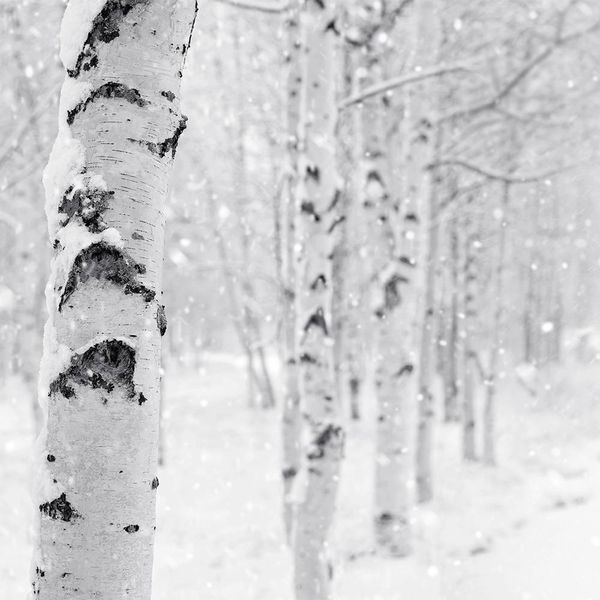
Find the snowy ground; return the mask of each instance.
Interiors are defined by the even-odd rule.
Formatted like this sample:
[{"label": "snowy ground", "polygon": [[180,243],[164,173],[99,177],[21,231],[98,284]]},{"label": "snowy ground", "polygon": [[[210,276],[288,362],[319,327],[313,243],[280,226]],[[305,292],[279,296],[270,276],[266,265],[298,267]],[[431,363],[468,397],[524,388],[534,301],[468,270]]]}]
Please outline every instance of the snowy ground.
[{"label": "snowy ground", "polygon": [[[370,421],[352,424],[334,537],[337,600],[596,600],[600,597],[600,475],[600,378],[590,369],[578,369],[576,380],[553,373],[552,388],[544,398],[532,399],[518,385],[505,385],[501,398],[500,468],[460,464],[457,426],[440,426],[437,438],[437,498],[433,506],[415,512],[415,557],[398,561],[377,557],[372,550],[370,519],[373,447]],[[167,462],[160,475],[159,513],[154,600],[290,600],[290,561],[283,540],[280,511],[278,415],[245,408],[243,371],[231,361],[212,356],[199,374],[171,373],[167,381]],[[17,381],[10,381],[0,398],[0,599],[22,599],[28,587],[30,502],[28,492],[30,433],[29,406]]]}]

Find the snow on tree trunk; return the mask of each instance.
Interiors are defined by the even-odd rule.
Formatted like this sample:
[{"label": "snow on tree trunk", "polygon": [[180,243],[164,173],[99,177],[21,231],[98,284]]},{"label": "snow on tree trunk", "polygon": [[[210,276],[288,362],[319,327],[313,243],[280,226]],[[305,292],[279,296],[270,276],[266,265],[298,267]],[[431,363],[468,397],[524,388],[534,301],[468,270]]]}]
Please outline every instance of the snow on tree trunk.
[{"label": "snow on tree trunk", "polygon": [[[432,449],[433,397],[431,388],[434,317],[434,301],[433,288],[435,280],[435,268],[431,263],[436,253],[436,234],[430,231],[430,223],[435,217],[432,211],[433,195],[433,171],[430,166],[434,159],[439,135],[434,124],[438,102],[436,79],[424,81],[410,88],[407,96],[405,114],[406,138],[406,202],[419,225],[418,232],[416,263],[418,274],[417,280],[422,312],[419,320],[421,327],[421,338],[418,371],[417,415],[418,421],[415,460],[417,499],[423,503],[432,497]],[[414,69],[426,69],[437,63],[440,44],[440,27],[437,0],[422,0],[415,6],[415,32],[414,55],[411,62]]]},{"label": "snow on tree trunk", "polygon": [[293,531],[294,585],[297,600],[325,600],[331,598],[330,581],[332,574],[327,554],[327,538],[333,519],[343,447],[344,433],[339,421],[339,409],[335,394],[332,345],[331,300],[333,237],[336,225],[336,204],[339,198],[335,145],[336,106],[335,87],[337,77],[336,66],[336,26],[332,2],[307,0],[301,13],[302,51],[302,80],[300,109],[297,205],[297,231],[300,248],[300,271],[297,279],[298,361],[304,427],[301,470],[294,483],[295,518]]},{"label": "snow on tree trunk", "polygon": [[296,277],[296,243],[294,191],[298,183],[297,167],[300,96],[302,77],[300,66],[301,39],[299,17],[299,3],[295,2],[287,18],[287,101],[286,120],[287,145],[286,186],[283,207],[282,297],[283,304],[285,391],[282,415],[283,462],[282,473],[284,490],[283,505],[284,524],[288,543],[292,541],[293,507],[291,494],[295,479],[300,469],[301,451],[301,432],[300,395],[298,377],[295,295]]},{"label": "snow on tree trunk", "polygon": [[164,214],[169,175],[179,139],[187,121],[178,108],[181,72],[189,44],[196,8],[192,0],[71,0],[66,9],[61,31],[61,58],[67,72],[61,95],[58,135],[44,177],[50,238],[55,252],[47,292],[48,321],[45,330],[39,392],[46,422],[38,441],[37,505],[33,565],[33,596],[51,600],[127,597],[148,600],[151,594],[158,450],[160,341],[166,325],[161,298]]}]

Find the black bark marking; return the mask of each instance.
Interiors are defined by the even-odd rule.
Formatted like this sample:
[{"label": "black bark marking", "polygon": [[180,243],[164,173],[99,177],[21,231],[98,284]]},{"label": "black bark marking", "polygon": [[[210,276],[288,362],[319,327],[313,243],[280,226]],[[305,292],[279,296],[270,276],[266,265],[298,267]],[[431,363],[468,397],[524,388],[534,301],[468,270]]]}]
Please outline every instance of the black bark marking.
[{"label": "black bark marking", "polygon": [[72,109],[67,112],[67,122],[70,126],[74,121],[76,116],[87,109],[88,104],[92,103],[99,98],[110,98],[122,99],[130,103],[144,108],[148,103],[141,95],[137,89],[128,87],[127,85],[115,82],[108,82],[93,90],[87,98],[79,103]]},{"label": "black bark marking", "polygon": [[333,35],[339,36],[341,33],[337,26],[337,24],[336,19],[332,19],[327,25],[325,28],[325,33],[329,32],[327,31],[331,31],[335,34]]},{"label": "black bark marking", "polygon": [[342,427],[334,424],[328,424],[315,438],[312,443],[312,449],[307,455],[308,460],[313,460],[323,458],[325,454],[325,449],[329,446],[333,447],[343,442],[344,433]]},{"label": "black bark marking", "polygon": [[402,256],[399,258],[399,262],[404,265],[411,267],[415,267],[416,265],[415,261],[406,256]]},{"label": "black bark marking", "polygon": [[406,278],[397,274],[393,274],[390,278],[384,285],[384,305],[386,310],[392,310],[400,304],[401,298],[399,287],[400,284],[409,282]]},{"label": "black bark marking", "polygon": [[59,497],[49,502],[39,505],[39,509],[42,514],[54,520],[61,520],[65,522],[70,522],[70,521],[80,517],[80,516],[70,503],[66,498],[66,494],[63,492]]},{"label": "black bark marking", "polygon": [[99,14],[94,19],[89,33],[73,69],[68,69],[67,72],[70,77],[78,77],[82,70],[88,71],[98,65],[98,58],[97,49],[100,42],[105,43],[109,43],[115,39],[120,35],[120,26],[123,19],[136,5],[145,3],[149,0],[107,0]]},{"label": "black bark marking", "polygon": [[419,222],[418,216],[414,213],[410,212],[405,215],[405,221],[417,223]]},{"label": "black bark marking", "polygon": [[323,331],[324,335],[328,336],[328,329],[323,309],[319,307],[316,311],[311,314],[304,327],[304,331],[307,332],[314,326],[319,328]]},{"label": "black bark marking", "polygon": [[67,189],[58,208],[58,212],[68,216],[60,222],[63,227],[74,217],[79,217],[88,230],[93,233],[98,233],[108,228],[102,219],[102,215],[107,209],[110,201],[114,195],[114,191],[108,191],[96,188],[80,189],[74,190],[72,186]]},{"label": "black bark marking", "polygon": [[140,294],[147,303],[155,298],[155,292],[137,281],[137,276],[145,272],[145,267],[132,261],[119,249],[104,242],[97,242],[82,250],[77,256],[70,271],[58,308],[60,313],[65,303],[75,291],[80,284],[87,282],[91,277],[99,280],[104,279],[118,285],[123,286],[124,294]]},{"label": "black bark marking", "polygon": [[327,286],[327,282],[326,278],[323,274],[319,274],[315,279],[310,286],[311,290],[315,291],[319,289],[325,289]]},{"label": "black bark marking", "polygon": [[144,236],[143,236],[137,232],[133,232],[131,237],[135,240],[143,240],[145,239]]},{"label": "black bark marking", "polygon": [[167,320],[165,310],[165,306],[160,304],[159,304],[157,309],[157,313],[156,318],[157,324],[161,337],[165,335],[167,328]]},{"label": "black bark marking", "polygon": [[143,393],[140,393],[138,399],[138,403],[140,406],[146,402],[147,400],[147,399]]},{"label": "black bark marking", "polygon": [[318,183],[320,180],[320,171],[317,165],[307,165],[306,170],[306,175],[307,179],[311,179]]},{"label": "black bark marking", "polygon": [[133,379],[136,363],[135,350],[123,341],[113,339],[103,341],[93,346],[83,353],[72,358],[70,367],[59,375],[50,385],[50,394],[60,393],[66,398],[72,398],[75,394],[74,384],[87,385],[95,389],[103,389],[110,393],[117,387],[123,388],[127,393],[128,398],[133,399],[136,395]]},{"label": "black bark marking", "polygon": [[50,462],[55,462],[56,459],[54,455],[50,454],[48,454],[47,457],[47,461]]},{"label": "black bark marking", "polygon": [[176,96],[172,91],[167,91],[160,91],[161,95],[171,102],[173,102]]},{"label": "black bark marking", "polygon": [[311,355],[307,353],[302,353],[299,358],[300,362],[300,363],[317,364],[318,362],[316,358]]},{"label": "black bark marking", "polygon": [[342,193],[340,189],[338,188],[337,188],[333,196],[332,200],[330,204],[327,208],[327,212],[329,212],[333,210],[337,205],[342,197]]},{"label": "black bark marking", "polygon": [[158,143],[133,139],[135,138],[128,138],[129,141],[145,146],[150,152],[162,158],[167,155],[167,153],[171,152],[171,157],[174,158],[176,153],[177,146],[181,135],[187,126],[187,116],[182,116],[177,127],[174,132],[173,135]]},{"label": "black bark marking", "polygon": [[319,214],[316,212],[315,207],[313,202],[303,201],[301,204],[301,212],[308,215],[312,217],[315,222],[320,222],[321,218]]},{"label": "black bark marking", "polygon": [[124,530],[125,531],[130,534],[138,532],[140,528],[139,525],[135,524],[131,524],[123,528]]},{"label": "black bark marking", "polygon": [[346,218],[345,216],[341,216],[336,219],[333,222],[330,226],[328,230],[328,233],[332,233],[335,229],[338,226],[344,222],[345,222]]},{"label": "black bark marking", "polygon": [[404,365],[403,365],[396,374],[396,377],[400,377],[404,375],[405,374],[409,375],[413,373],[414,369],[414,365],[409,363]]},{"label": "black bark marking", "polygon": [[151,483],[151,489],[154,490],[158,488],[159,486],[159,481],[158,477],[154,477]]},{"label": "black bark marking", "polygon": [[282,470],[282,476],[284,480],[288,480],[294,478],[297,474],[297,469],[293,467],[289,467]]}]

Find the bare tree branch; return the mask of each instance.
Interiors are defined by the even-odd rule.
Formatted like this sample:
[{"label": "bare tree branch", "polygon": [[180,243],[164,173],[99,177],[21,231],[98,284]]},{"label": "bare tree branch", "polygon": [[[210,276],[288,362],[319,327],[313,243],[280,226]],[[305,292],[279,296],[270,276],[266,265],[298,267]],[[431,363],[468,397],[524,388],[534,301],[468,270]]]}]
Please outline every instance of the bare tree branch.
[{"label": "bare tree branch", "polygon": [[251,0],[215,0],[215,1],[232,6],[237,8],[272,14],[279,14],[284,12],[293,6],[290,2],[269,3],[255,2]]},{"label": "bare tree branch", "polygon": [[425,70],[396,77],[373,85],[352,96],[343,99],[338,105],[339,110],[343,110],[351,106],[362,102],[367,99],[372,97],[400,87],[426,79],[457,71],[471,71],[467,63],[462,62],[453,64],[439,65],[431,69]]}]

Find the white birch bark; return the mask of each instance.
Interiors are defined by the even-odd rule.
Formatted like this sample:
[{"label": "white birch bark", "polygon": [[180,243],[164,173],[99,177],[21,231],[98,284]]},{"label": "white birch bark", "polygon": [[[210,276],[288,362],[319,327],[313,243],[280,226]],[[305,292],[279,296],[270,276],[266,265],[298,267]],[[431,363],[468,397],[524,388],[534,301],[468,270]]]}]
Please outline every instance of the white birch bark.
[{"label": "white birch bark", "polygon": [[[406,203],[420,224],[416,248],[417,286],[422,313],[419,319],[421,333],[418,372],[417,415],[418,421],[415,460],[417,500],[424,502],[432,498],[432,449],[433,397],[431,388],[434,312],[433,286],[435,281],[435,272],[431,263],[435,253],[436,238],[434,232],[429,231],[432,214],[432,203],[434,198],[433,181],[433,171],[429,166],[434,158],[438,135],[434,125],[437,107],[436,79],[418,83],[408,91],[405,119],[406,127]],[[437,0],[419,0],[415,7],[415,36],[413,68],[425,69],[434,65],[438,59],[440,44],[439,4]]]},{"label": "white birch bark", "polygon": [[492,343],[489,368],[489,372],[486,383],[486,394],[483,417],[483,462],[490,466],[496,465],[496,398],[501,355],[504,339],[504,281],[505,275],[507,215],[510,196],[510,184],[506,181],[502,186],[500,208],[501,215],[498,232],[498,244],[495,269],[494,270],[495,302],[492,328]]},{"label": "white birch bark", "polygon": [[298,0],[292,7],[287,18],[287,104],[286,109],[287,159],[286,186],[282,214],[283,231],[282,276],[282,300],[283,304],[285,389],[282,416],[282,443],[283,457],[282,474],[284,490],[283,505],[284,526],[288,543],[292,542],[293,506],[291,494],[295,479],[300,469],[301,453],[301,433],[300,394],[298,378],[295,295],[297,262],[296,257],[296,241],[294,192],[298,184],[297,162],[298,154],[298,130],[302,73],[300,68],[301,42],[299,15],[300,4]]},{"label": "white birch bark", "polygon": [[71,0],[66,10],[61,32],[61,56],[67,72],[61,95],[59,132],[45,175],[50,239],[55,250],[47,293],[49,317],[45,330],[40,388],[45,424],[38,442],[38,481],[32,585],[33,596],[50,600],[127,598],[149,600],[151,592],[158,448],[160,340],[166,326],[161,299],[164,215],[163,210],[173,158],[186,120],[178,108],[181,71],[190,40],[196,8],[192,0],[107,0],[103,2]]},{"label": "white birch bark", "polygon": [[464,330],[465,334],[464,343],[464,364],[463,433],[463,458],[468,461],[477,461],[476,434],[476,397],[477,357],[476,334],[478,313],[477,308],[478,287],[477,276],[477,255],[479,244],[479,234],[474,214],[473,196],[469,195],[466,200],[465,209],[465,222],[464,227],[466,234],[464,256]]},{"label": "white birch bark", "polygon": [[339,195],[336,167],[335,137],[336,113],[336,29],[333,3],[320,0],[306,0],[301,13],[302,47],[302,77],[299,137],[297,227],[301,249],[300,271],[297,283],[298,359],[304,430],[301,471],[295,481],[293,493],[296,504],[293,538],[294,568],[294,587],[297,600],[326,600],[331,598],[331,566],[328,559],[327,538],[333,519],[343,447],[344,433],[339,420],[339,408],[335,396],[332,344],[331,302],[333,235],[336,224],[335,208]]}]

